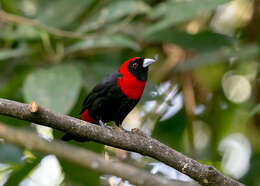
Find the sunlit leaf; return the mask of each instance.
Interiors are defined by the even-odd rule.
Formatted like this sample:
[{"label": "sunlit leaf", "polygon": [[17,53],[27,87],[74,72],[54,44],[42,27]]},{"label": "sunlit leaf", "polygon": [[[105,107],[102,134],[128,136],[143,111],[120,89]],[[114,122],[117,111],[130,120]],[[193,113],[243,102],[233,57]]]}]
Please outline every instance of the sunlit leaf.
[{"label": "sunlit leaf", "polygon": [[40,105],[48,108],[54,111],[59,112],[65,114],[70,111],[77,100],[82,84],[82,80],[80,72],[78,68],[72,65],[59,65],[51,68],[45,69],[40,69],[32,72],[27,78],[24,83],[23,92],[26,102],[36,101]]}]

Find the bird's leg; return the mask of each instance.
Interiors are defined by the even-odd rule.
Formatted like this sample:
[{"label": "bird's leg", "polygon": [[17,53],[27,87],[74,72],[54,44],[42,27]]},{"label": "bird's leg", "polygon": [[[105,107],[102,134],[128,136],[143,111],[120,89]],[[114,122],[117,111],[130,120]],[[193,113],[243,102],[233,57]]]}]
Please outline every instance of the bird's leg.
[{"label": "bird's leg", "polygon": [[99,120],[99,125],[102,127],[106,126],[105,125],[102,120]]},{"label": "bird's leg", "polygon": [[111,129],[113,128],[109,126],[101,120],[99,120],[99,124],[101,127],[105,127],[109,129]]}]

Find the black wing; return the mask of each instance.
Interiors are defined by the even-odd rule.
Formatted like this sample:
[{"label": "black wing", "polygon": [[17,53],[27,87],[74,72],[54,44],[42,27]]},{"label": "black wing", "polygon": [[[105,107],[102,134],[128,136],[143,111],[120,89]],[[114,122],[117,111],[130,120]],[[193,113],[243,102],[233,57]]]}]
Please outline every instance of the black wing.
[{"label": "black wing", "polygon": [[95,86],[85,99],[83,103],[82,109],[80,113],[81,114],[98,98],[106,94],[113,86],[117,86],[117,78],[122,76],[119,72],[115,72],[106,77],[99,83]]}]

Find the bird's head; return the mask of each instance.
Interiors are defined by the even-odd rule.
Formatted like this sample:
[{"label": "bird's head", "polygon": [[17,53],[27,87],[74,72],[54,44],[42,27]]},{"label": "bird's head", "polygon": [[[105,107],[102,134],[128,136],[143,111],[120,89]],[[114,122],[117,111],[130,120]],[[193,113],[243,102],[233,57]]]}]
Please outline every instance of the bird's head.
[{"label": "bird's head", "polygon": [[148,67],[153,63],[157,61],[154,59],[145,58],[139,57],[134,57],[123,63],[119,70],[120,73],[124,75],[129,75],[129,73],[134,76],[139,80],[142,81],[147,81]]}]

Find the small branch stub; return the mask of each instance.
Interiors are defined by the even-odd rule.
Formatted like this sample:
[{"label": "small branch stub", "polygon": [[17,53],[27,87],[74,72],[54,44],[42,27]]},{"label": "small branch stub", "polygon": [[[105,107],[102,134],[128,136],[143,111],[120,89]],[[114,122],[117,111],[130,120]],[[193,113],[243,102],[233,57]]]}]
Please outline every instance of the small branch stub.
[{"label": "small branch stub", "polygon": [[29,108],[29,109],[31,113],[36,113],[38,110],[38,104],[34,101],[30,103]]}]

